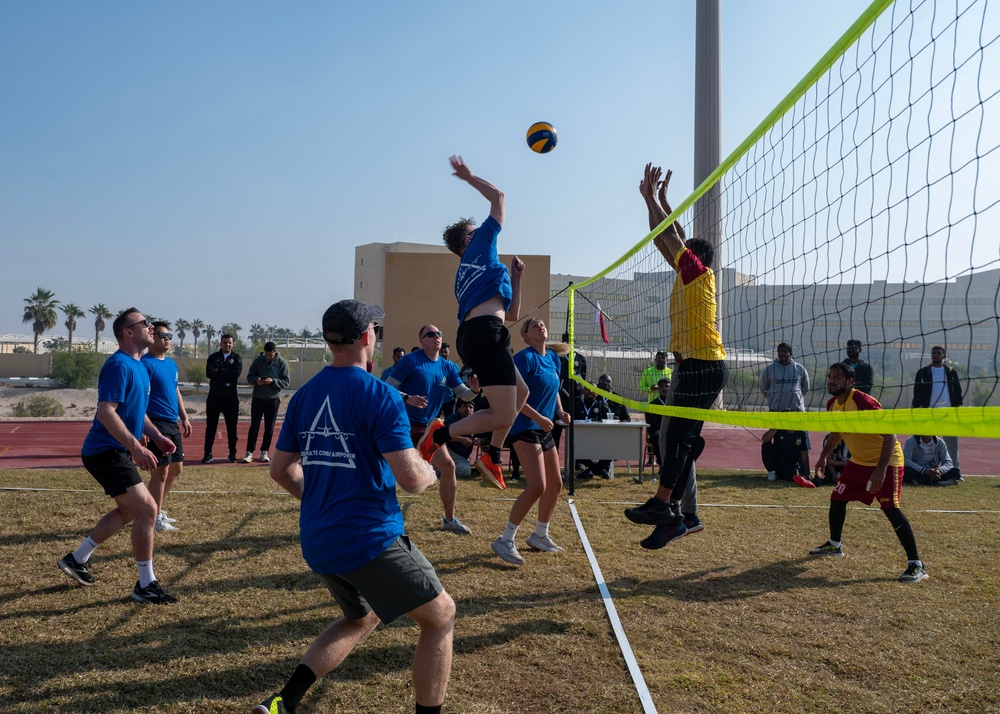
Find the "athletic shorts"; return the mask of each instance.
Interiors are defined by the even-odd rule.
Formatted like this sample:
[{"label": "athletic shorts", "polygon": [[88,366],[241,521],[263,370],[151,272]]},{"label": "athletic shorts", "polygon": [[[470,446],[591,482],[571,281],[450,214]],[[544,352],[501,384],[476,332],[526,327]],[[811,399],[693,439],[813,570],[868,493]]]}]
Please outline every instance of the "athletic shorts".
[{"label": "athletic shorts", "polygon": [[859,501],[870,506],[877,496],[880,508],[884,509],[899,508],[904,466],[888,466],[882,486],[876,494],[870,493],[867,489],[868,482],[875,469],[875,466],[863,466],[849,460],[841,473],[840,478],[831,495],[831,501]]},{"label": "athletic shorts", "polygon": [[86,469],[102,487],[107,495],[113,498],[125,494],[128,488],[142,483],[142,479],[138,470],[132,461],[128,452],[124,450],[110,449],[91,456],[81,455],[83,464]]},{"label": "athletic shorts", "polygon": [[455,346],[464,365],[470,367],[478,378],[480,386],[517,386],[517,373],[511,350],[509,332],[500,318],[492,315],[484,315],[464,321],[458,328]]},{"label": "athletic shorts", "polygon": [[416,448],[419,441],[425,432],[428,425],[415,422],[411,420],[410,423],[410,435],[414,448]]},{"label": "athletic shorts", "polygon": [[540,445],[542,452],[548,451],[555,448],[555,444],[552,432],[546,432],[534,429],[528,429],[514,434],[509,435],[506,441],[507,447],[513,447],[515,442],[522,442]]},{"label": "athletic shorts", "polygon": [[343,611],[346,619],[359,620],[373,610],[385,625],[434,599],[444,590],[432,566],[422,553],[414,546],[406,535],[402,535],[372,561],[343,575],[319,575]]},{"label": "athletic shorts", "polygon": [[162,420],[150,417],[150,421],[163,436],[167,437],[175,444],[176,448],[173,454],[168,455],[164,455],[156,445],[151,439],[146,447],[157,457],[157,462],[158,466],[164,466],[174,462],[178,463],[182,463],[184,459],[183,446],[180,429],[176,421]]}]

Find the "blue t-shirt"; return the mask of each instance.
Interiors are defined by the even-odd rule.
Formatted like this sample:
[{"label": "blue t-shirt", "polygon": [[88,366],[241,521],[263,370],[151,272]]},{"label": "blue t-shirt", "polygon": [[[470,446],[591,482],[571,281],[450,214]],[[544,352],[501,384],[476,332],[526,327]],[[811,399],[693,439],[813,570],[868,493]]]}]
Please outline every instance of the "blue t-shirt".
[{"label": "blue t-shirt", "polygon": [[[559,356],[549,349],[544,356],[530,346],[514,355],[514,363],[529,388],[528,405],[547,418],[554,419],[557,410],[559,395],[561,364]],[[518,414],[510,430],[511,435],[532,429],[540,429],[536,422],[522,414]]]},{"label": "blue t-shirt", "polygon": [[300,512],[300,542],[304,559],[312,570],[319,574],[344,574],[370,562],[404,533],[404,522],[396,494],[396,481],[382,454],[412,448],[409,425],[398,391],[358,367],[339,368],[327,366],[296,392],[289,403],[276,447],[282,451],[301,454],[304,488]]},{"label": "blue t-shirt", "polygon": [[147,353],[142,356],[141,361],[149,373],[150,381],[150,393],[147,414],[151,417],[159,420],[176,422],[179,416],[177,389],[179,382],[178,369],[176,363],[171,359],[165,357],[161,359]]},{"label": "blue t-shirt", "polygon": [[425,396],[428,402],[427,407],[421,409],[407,404],[405,408],[409,419],[416,423],[426,425],[439,414],[447,395],[451,394],[452,388],[462,384],[458,368],[454,363],[439,356],[436,361],[431,361],[421,349],[404,356],[396,365],[391,377],[400,382],[399,391],[409,395]]},{"label": "blue t-shirt", "polygon": [[[117,402],[116,412],[132,435],[137,439],[142,439],[144,420],[149,400],[150,388],[149,373],[139,360],[132,357],[119,350],[106,360],[99,374],[98,393],[98,402]],[[92,426],[83,444],[81,452],[85,456],[92,456],[111,449],[125,449],[125,445],[118,442],[95,416]]]},{"label": "blue t-shirt", "polygon": [[389,377],[391,377],[394,371],[394,365],[390,365],[390,366],[384,369],[381,374],[380,380],[384,382],[388,380]]},{"label": "blue t-shirt", "polygon": [[508,268],[499,261],[496,247],[498,234],[502,230],[500,225],[491,215],[474,232],[460,262],[455,281],[455,294],[458,301],[458,319],[460,324],[471,309],[491,298],[498,292],[501,296],[505,310],[509,308],[512,292]]}]

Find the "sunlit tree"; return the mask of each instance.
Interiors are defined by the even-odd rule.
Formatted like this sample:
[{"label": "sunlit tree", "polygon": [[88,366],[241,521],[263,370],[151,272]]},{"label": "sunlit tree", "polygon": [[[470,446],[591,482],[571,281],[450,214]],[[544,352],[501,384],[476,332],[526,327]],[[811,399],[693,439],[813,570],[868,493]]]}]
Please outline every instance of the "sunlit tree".
[{"label": "sunlit tree", "polygon": [[194,344],[194,357],[198,358],[198,340],[206,324],[200,319],[195,319],[191,321],[191,328]]},{"label": "sunlit tree", "polygon": [[174,331],[178,338],[179,342],[179,354],[183,355],[184,343],[186,336],[186,330],[191,329],[191,323],[183,319],[179,319],[175,322]]},{"label": "sunlit tree", "polygon": [[213,344],[214,337],[218,334],[218,330],[213,326],[207,323],[204,328],[204,333],[206,336],[207,351],[211,352]]},{"label": "sunlit tree", "polygon": [[25,304],[23,318],[23,323],[31,323],[34,336],[34,353],[38,354],[38,346],[41,335],[46,331],[53,328],[57,323],[58,318],[56,310],[59,305],[59,301],[55,299],[54,292],[38,287],[35,293],[24,299]]},{"label": "sunlit tree", "polygon": [[61,309],[66,317],[65,325],[68,331],[68,351],[72,351],[73,339],[73,335],[78,325],[77,318],[85,317],[86,313],[73,303],[67,303],[62,305]]},{"label": "sunlit tree", "polygon": [[113,316],[110,310],[103,304],[98,304],[89,308],[89,312],[95,316],[95,337],[94,350],[96,353],[99,349],[100,334],[106,329],[106,320],[111,320]]}]

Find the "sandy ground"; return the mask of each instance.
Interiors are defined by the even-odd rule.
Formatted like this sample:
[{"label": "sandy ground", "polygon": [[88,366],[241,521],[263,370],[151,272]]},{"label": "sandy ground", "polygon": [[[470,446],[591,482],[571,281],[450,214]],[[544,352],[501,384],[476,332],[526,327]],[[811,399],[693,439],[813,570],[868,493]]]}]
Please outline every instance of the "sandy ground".
[{"label": "sandy ground", "polygon": [[[97,401],[97,389],[54,389],[12,386],[0,386],[0,419],[14,419],[12,412],[17,403],[37,394],[42,394],[56,400],[63,406],[65,413],[61,418],[67,420],[92,419],[96,411]],[[207,387],[203,387],[200,391],[182,385],[181,389],[187,412],[192,419],[204,418]],[[250,411],[250,392],[249,387],[244,394],[242,388],[240,393],[241,415],[249,417]],[[279,416],[282,416],[292,393],[282,395]]]}]

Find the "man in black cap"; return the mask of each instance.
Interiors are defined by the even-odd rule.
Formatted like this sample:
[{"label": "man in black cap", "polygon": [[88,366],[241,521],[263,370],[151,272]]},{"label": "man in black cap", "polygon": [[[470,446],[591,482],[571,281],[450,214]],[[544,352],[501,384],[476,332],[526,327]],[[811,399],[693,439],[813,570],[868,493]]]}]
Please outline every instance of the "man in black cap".
[{"label": "man in black cap", "polygon": [[417,622],[420,632],[413,660],[413,687],[417,712],[440,713],[446,692],[451,664],[455,606],[427,560],[405,535],[403,518],[396,494],[397,483],[409,493],[418,494],[437,482],[433,470],[412,446],[409,421],[399,391],[371,375],[378,322],[385,316],[381,308],[346,299],[331,306],[322,317],[323,334],[334,360],[292,396],[271,464],[271,478],[301,501],[300,542],[306,563],[321,578],[345,614],[331,624],[312,643],[283,689],[257,706],[254,711],[264,714],[294,713],[307,689],[320,677],[333,669],[381,622],[388,624],[404,613]]}]

